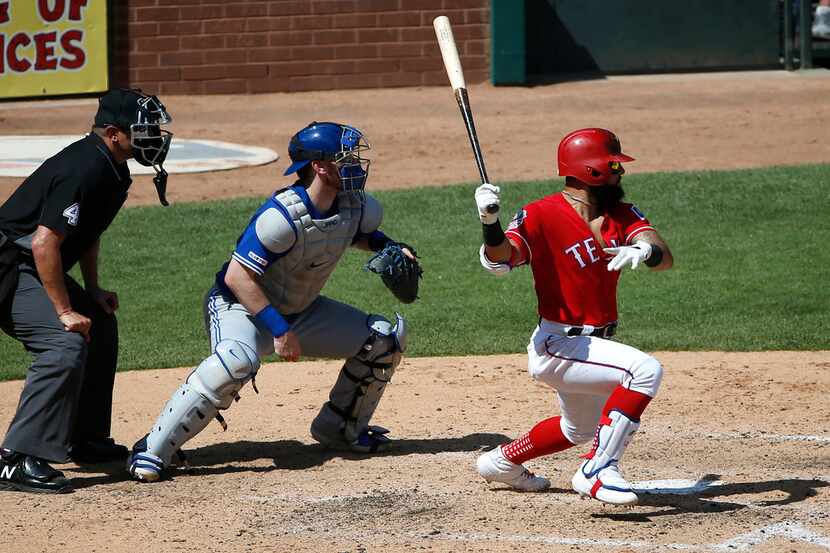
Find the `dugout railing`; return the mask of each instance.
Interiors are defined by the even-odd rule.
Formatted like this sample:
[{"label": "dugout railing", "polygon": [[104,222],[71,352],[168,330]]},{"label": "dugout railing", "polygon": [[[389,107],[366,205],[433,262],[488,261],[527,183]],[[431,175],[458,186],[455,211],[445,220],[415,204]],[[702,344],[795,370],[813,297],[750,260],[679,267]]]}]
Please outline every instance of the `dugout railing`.
[{"label": "dugout railing", "polygon": [[787,70],[802,69],[813,69],[815,60],[830,60],[830,41],[814,39],[811,34],[812,18],[815,8],[816,2],[809,0],[784,0],[785,4],[783,11],[783,51],[784,65]]}]

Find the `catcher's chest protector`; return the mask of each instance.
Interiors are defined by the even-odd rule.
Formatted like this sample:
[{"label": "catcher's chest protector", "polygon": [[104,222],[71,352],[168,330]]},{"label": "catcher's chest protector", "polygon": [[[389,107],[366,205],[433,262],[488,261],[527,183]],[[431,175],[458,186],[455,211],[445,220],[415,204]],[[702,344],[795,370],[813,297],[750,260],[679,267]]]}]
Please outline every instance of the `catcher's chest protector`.
[{"label": "catcher's chest protector", "polygon": [[338,213],[326,219],[313,219],[299,195],[289,189],[278,194],[276,199],[287,209],[297,233],[297,240],[288,253],[271,265],[259,281],[271,304],[282,314],[293,314],[303,311],[316,299],[339,260],[358,232],[362,210],[362,203],[350,193],[340,192],[337,197]]}]

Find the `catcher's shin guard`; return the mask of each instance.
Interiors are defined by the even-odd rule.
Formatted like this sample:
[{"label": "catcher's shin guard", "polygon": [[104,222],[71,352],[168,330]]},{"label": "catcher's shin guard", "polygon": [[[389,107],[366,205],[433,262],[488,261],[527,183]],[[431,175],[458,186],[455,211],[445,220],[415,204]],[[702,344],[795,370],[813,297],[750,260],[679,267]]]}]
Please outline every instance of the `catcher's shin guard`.
[{"label": "catcher's shin guard", "polygon": [[376,315],[371,317],[369,323],[372,333],[358,354],[346,361],[330,394],[329,401],[325,403],[311,425],[311,434],[314,439],[329,448],[362,452],[373,452],[385,449],[391,441],[385,435],[389,431],[381,427],[368,424],[405,350],[406,327],[404,319],[397,313],[397,321],[394,326],[384,318]]},{"label": "catcher's shin guard", "polygon": [[213,354],[207,358],[192,372],[167,403],[146,438],[146,455],[157,457],[165,467],[169,465],[172,457],[186,442],[204,429],[220,410],[227,409],[238,396],[238,391],[255,376],[260,364],[255,351],[245,344],[231,340],[220,341]]}]

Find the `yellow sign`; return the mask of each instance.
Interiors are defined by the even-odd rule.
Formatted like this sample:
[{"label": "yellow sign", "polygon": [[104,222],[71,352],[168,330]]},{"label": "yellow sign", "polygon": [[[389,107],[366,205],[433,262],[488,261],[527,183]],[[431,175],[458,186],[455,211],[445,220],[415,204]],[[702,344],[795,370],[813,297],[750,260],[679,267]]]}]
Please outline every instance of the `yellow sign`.
[{"label": "yellow sign", "polygon": [[71,94],[105,91],[108,87],[107,13],[106,8],[107,0],[0,0],[0,98]]}]

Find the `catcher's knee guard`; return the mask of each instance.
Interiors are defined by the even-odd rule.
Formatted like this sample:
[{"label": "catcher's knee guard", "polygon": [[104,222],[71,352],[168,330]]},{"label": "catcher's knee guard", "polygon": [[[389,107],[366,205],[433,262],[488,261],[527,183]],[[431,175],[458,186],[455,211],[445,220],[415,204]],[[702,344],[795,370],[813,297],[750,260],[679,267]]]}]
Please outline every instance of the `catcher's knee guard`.
[{"label": "catcher's knee guard", "polygon": [[406,348],[406,333],[405,320],[397,313],[397,320],[394,326],[382,316],[373,315],[369,321],[371,334],[357,355],[347,359],[330,394],[329,401],[324,404],[311,426],[311,433],[315,440],[331,448],[367,452],[372,452],[383,448],[390,440],[384,436],[389,430],[368,424]]},{"label": "catcher's knee guard", "polygon": [[160,458],[165,466],[169,465],[172,455],[180,449],[182,445],[205,428],[210,421],[217,416],[219,410],[227,409],[238,396],[238,391],[250,380],[254,378],[261,363],[255,351],[245,344],[232,340],[223,340],[217,344],[214,353],[203,361],[188,377],[167,403],[146,439],[147,452]]}]

